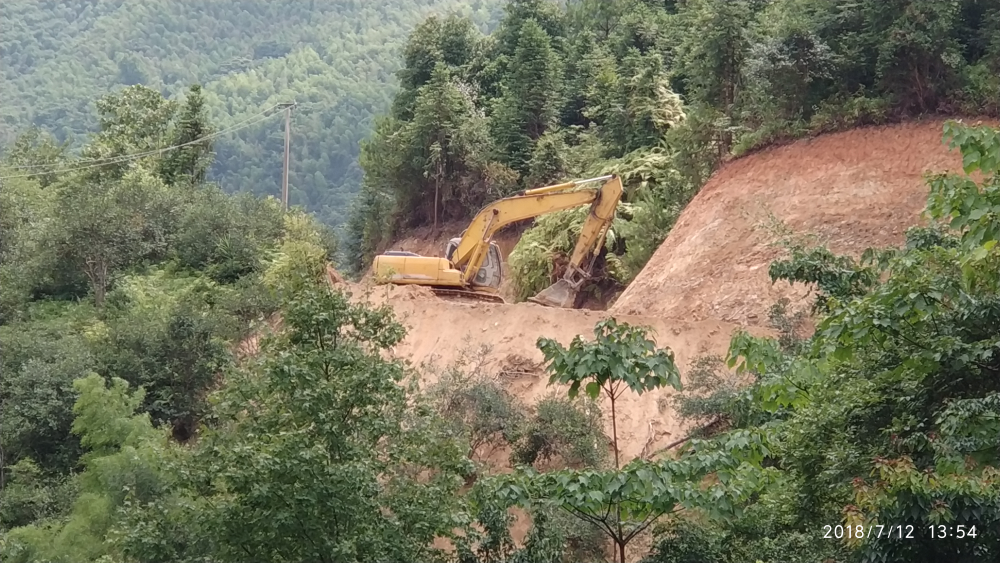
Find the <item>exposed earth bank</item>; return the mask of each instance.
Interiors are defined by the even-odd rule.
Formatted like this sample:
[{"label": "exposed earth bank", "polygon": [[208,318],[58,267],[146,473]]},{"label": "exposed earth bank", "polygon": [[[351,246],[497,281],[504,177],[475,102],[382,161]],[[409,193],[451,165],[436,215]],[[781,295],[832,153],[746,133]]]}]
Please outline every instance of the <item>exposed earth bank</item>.
[{"label": "exposed earth bank", "polygon": [[[553,338],[566,346],[578,334],[589,340],[593,338],[593,328],[598,321],[609,316],[606,312],[550,308],[531,303],[499,304],[454,301],[437,297],[426,288],[390,286],[353,286],[354,298],[367,300],[373,304],[390,303],[399,319],[409,330],[405,339],[393,352],[396,356],[411,361],[414,365],[429,364],[423,370],[425,384],[433,384],[444,367],[459,361],[483,355],[482,372],[503,381],[507,389],[529,406],[552,392],[565,393],[565,388],[548,386],[548,375],[544,372],[543,357],[536,344],[539,337]],[[617,402],[619,440],[624,460],[650,454],[673,441],[683,437],[685,430],[677,422],[665,399],[674,391],[663,389],[641,395],[627,393]],[[671,348],[683,375],[698,356],[725,353],[735,324],[709,320],[691,322],[683,320],[629,315],[615,315],[618,321],[652,328],[651,336],[659,346]],[[608,436],[611,430],[609,417],[605,416]],[[605,414],[609,414],[609,406],[601,403]]]},{"label": "exposed earth bank", "polygon": [[[768,334],[768,310],[782,296],[790,299],[793,310],[808,307],[811,293],[805,288],[770,282],[767,266],[783,252],[774,244],[780,237],[779,224],[797,235],[809,234],[835,252],[858,255],[867,247],[900,244],[907,228],[919,223],[927,192],[925,172],[960,171],[961,157],[942,142],[943,118],[897,125],[865,128],[803,140],[738,159],[723,166],[685,209],[676,225],[645,268],[607,312],[547,308],[530,303],[495,304],[459,302],[434,296],[428,289],[412,286],[372,286],[370,278],[348,285],[356,298],[391,304],[410,331],[395,353],[417,365],[433,361],[438,368],[423,370],[429,384],[445,366],[488,347],[483,368],[490,375],[503,378],[515,395],[529,405],[554,389],[548,386],[536,340],[544,335],[567,345],[577,333],[591,339],[595,322],[611,314],[621,321],[653,327],[656,342],[674,351],[684,381],[694,360],[703,355],[724,355],[734,329],[748,326],[753,334]],[[649,453],[686,434],[662,399],[673,391],[664,390],[639,396],[627,394],[619,411],[619,433],[625,459]],[[433,232],[427,229],[409,234],[390,248],[440,256],[449,237],[460,236],[463,225],[449,224]],[[514,230],[497,237],[505,260],[521,234]]]},{"label": "exposed earth bank", "polygon": [[864,128],[806,139],[731,162],[718,171],[688,205],[667,238],[642,271],[609,310],[615,314],[637,314],[692,319],[714,319],[746,325],[765,324],[770,306],[782,297],[789,298],[794,309],[809,305],[809,291],[781,282],[772,285],[768,272],[769,264],[782,253],[773,243],[779,239],[778,221],[797,235],[812,235],[815,242],[827,245],[834,253],[858,256],[868,247],[883,247],[903,243],[906,229],[919,223],[928,192],[923,173],[960,172],[962,157],[943,142],[943,118],[890,126]]}]

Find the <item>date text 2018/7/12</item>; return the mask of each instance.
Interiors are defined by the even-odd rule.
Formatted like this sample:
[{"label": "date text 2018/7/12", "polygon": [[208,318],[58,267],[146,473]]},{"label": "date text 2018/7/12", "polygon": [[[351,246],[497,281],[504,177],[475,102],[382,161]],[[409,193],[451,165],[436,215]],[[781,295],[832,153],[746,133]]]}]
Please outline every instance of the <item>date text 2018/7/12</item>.
[{"label": "date text 2018/7/12", "polygon": [[889,526],[881,525],[874,525],[864,526],[860,524],[852,526],[846,526],[838,525],[834,526],[828,525],[822,526],[825,532],[823,537],[827,539],[840,539],[844,538],[857,539],[861,539],[866,537],[908,539],[913,539],[914,535],[914,526],[910,525],[893,525]]}]

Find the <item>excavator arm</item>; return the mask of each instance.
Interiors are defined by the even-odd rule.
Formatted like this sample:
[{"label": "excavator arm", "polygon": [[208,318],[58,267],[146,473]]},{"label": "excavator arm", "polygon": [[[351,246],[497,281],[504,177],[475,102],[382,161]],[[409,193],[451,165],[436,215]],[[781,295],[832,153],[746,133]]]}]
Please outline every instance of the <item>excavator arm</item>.
[{"label": "excavator arm", "polygon": [[[373,266],[376,280],[397,284],[412,284],[430,286],[441,292],[471,293],[483,297],[496,294],[500,281],[500,254],[492,238],[497,231],[512,223],[557,211],[590,204],[590,212],[583,226],[565,275],[555,284],[532,298],[533,302],[556,307],[571,307],[580,284],[586,279],[612,221],[622,193],[622,184],[616,174],[575,181],[529,190],[493,203],[482,209],[458,239],[452,239],[446,258],[427,257],[400,251],[387,252],[376,257]],[[595,182],[604,182],[600,188],[569,191],[579,186]],[[589,258],[591,262],[584,268],[584,261]],[[479,275],[488,259],[483,275]]]},{"label": "excavator arm", "polygon": [[[622,184],[617,176],[610,176],[600,191],[583,226],[563,278],[528,300],[543,305],[562,308],[573,307],[579,288],[585,280],[589,279],[593,265],[603,246],[606,234],[610,228],[614,218],[617,205],[623,190]],[[584,261],[589,259],[587,266],[583,267]]]},{"label": "excavator arm", "polygon": [[[610,224],[622,192],[622,186],[617,176],[610,175],[601,177],[564,183],[525,191],[517,195],[500,200],[484,208],[472,221],[463,234],[460,242],[450,259],[456,267],[464,270],[464,278],[468,280],[475,278],[488,250],[490,241],[496,232],[512,223],[557,211],[591,204],[591,210],[575,249],[571,263],[578,266],[587,255],[592,252],[603,227]],[[581,185],[605,180],[605,185],[596,190],[565,191]]]}]

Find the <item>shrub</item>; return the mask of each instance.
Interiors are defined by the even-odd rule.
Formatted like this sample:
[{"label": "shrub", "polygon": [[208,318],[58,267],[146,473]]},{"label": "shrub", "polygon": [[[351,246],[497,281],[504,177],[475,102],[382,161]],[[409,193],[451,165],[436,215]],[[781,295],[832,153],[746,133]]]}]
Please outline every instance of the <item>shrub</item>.
[{"label": "shrub", "polygon": [[440,379],[429,391],[439,413],[450,426],[453,434],[462,436],[468,445],[469,457],[473,459],[484,458],[497,449],[517,440],[525,418],[524,408],[517,399],[508,392],[496,381],[490,378],[483,372],[482,367],[488,348],[484,347],[472,355],[463,355],[464,359],[449,366]]},{"label": "shrub", "polygon": [[606,438],[603,433],[600,409],[594,400],[571,400],[552,395],[539,402],[514,446],[511,458],[513,464],[533,464],[558,458],[569,467],[600,467],[607,457]]}]

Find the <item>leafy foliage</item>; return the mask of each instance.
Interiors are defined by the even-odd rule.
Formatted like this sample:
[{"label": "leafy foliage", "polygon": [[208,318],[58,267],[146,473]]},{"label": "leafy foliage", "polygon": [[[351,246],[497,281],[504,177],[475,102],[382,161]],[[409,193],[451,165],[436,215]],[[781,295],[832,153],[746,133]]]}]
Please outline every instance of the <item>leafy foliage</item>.
[{"label": "leafy foliage", "polygon": [[639,394],[667,385],[680,389],[680,375],[670,350],[657,350],[654,343],[646,337],[646,329],[618,323],[612,318],[598,322],[594,329],[596,340],[587,344],[577,335],[567,349],[552,339],[539,338],[538,347],[543,352],[551,374],[549,383],[570,384],[567,393],[571,399],[577,396],[582,384],[589,398],[595,399],[603,392],[610,402],[615,471],[588,470],[546,473],[535,478],[533,474],[521,475],[522,483],[513,482],[501,483],[505,490],[495,494],[514,495],[509,500],[525,504],[532,498],[529,487],[538,487],[538,495],[606,533],[617,545],[619,561],[624,563],[626,545],[661,515],[672,511],[681,499],[670,496],[676,492],[662,477],[638,461],[620,469],[615,402],[627,388]]},{"label": "leafy foliage", "polygon": [[[116,512],[121,508],[133,461],[144,465],[142,480],[159,471],[164,429],[181,442],[195,436],[206,412],[205,396],[232,362],[231,345],[251,332],[251,324],[275,311],[277,290],[266,285],[268,270],[276,267],[268,254],[282,245],[301,240],[316,245],[322,263],[335,251],[335,241],[311,218],[297,212],[286,216],[276,204],[248,196],[232,197],[202,182],[202,172],[210,163],[210,147],[194,142],[187,151],[161,158],[157,154],[125,164],[116,162],[67,173],[4,181],[0,276],[3,280],[0,332],[4,345],[0,399],[5,416],[0,438],[6,469],[18,467],[13,481],[0,477],[0,499],[5,507],[3,527],[32,546],[14,559],[66,561],[92,560],[101,555]],[[159,135],[192,135],[212,129],[193,98],[177,115],[173,104],[148,87],[136,86],[98,100],[102,129],[82,151],[92,157],[105,157],[156,147]],[[135,439],[152,448],[149,459],[135,460],[131,449],[117,458],[106,450],[95,454],[94,427],[107,430],[122,422],[81,421],[84,412],[90,417],[113,416],[151,428]],[[121,412],[93,413],[108,406],[82,406],[83,380],[98,372],[97,382],[118,381],[142,388]],[[55,162],[61,152],[47,137],[30,135],[0,167],[8,175],[11,163]],[[97,383],[85,384],[96,394]]]},{"label": "leafy foliage", "polygon": [[[407,407],[403,365],[380,359],[377,354],[398,342],[404,331],[386,311],[350,304],[345,295],[307,286],[295,294],[282,313],[286,330],[263,344],[264,356],[218,395],[216,416],[226,423],[206,437],[196,466],[202,469],[200,480],[219,499],[213,525],[222,560],[285,557],[323,561],[424,557],[435,534],[447,534],[452,524],[453,493],[466,469],[455,443],[435,439],[435,426],[426,413]],[[429,481],[418,477],[429,470]],[[339,499],[334,506],[327,499]]]},{"label": "leafy foliage", "polygon": [[[524,233],[511,253],[508,259],[511,276],[514,283],[515,297],[519,300],[524,300],[536,294],[553,283],[563,275],[560,267],[568,262],[590,209],[582,207],[553,213],[540,217],[532,228]],[[614,254],[603,252],[605,276],[617,282],[623,281]],[[605,244],[616,239],[616,233],[613,226],[607,231]],[[589,290],[592,286],[585,285],[582,290]]]},{"label": "leafy foliage", "polygon": [[114,302],[102,325],[101,336],[94,339],[97,349],[99,372],[124,379],[133,385],[149,390],[145,397],[144,410],[150,414],[154,422],[171,424],[176,438],[184,441],[193,435],[197,421],[203,413],[202,393],[213,385],[218,374],[232,360],[225,343],[241,335],[239,320],[231,313],[212,309],[212,303],[223,292],[214,284],[201,278],[168,278],[160,272],[151,276],[126,281],[109,298]]},{"label": "leafy foliage", "polygon": [[4,348],[2,360],[3,385],[0,392],[3,403],[4,425],[0,428],[5,464],[13,465],[30,458],[47,472],[65,473],[74,468],[81,453],[79,443],[70,432],[72,421],[72,406],[76,399],[73,381],[86,375],[97,364],[81,327],[89,319],[91,312],[87,306],[66,306],[46,315],[35,313],[38,318],[0,327],[0,335]]},{"label": "leafy foliage", "polygon": [[790,282],[802,282],[814,284],[819,288],[813,310],[823,309],[830,298],[845,299],[863,295],[877,282],[877,272],[872,268],[862,267],[849,257],[833,255],[827,248],[820,247],[808,249],[796,248],[789,259],[773,261],[769,268],[769,273],[773,282],[782,279]]},{"label": "leafy foliage", "polygon": [[646,337],[647,329],[632,326],[626,323],[619,324],[615,319],[610,318],[598,322],[594,327],[595,341],[586,343],[580,336],[575,337],[567,349],[552,339],[540,338],[538,343],[552,372],[550,383],[569,384],[568,394],[571,398],[576,397],[583,383],[587,395],[595,400],[602,392],[615,399],[625,390],[620,388],[624,386],[639,394],[667,385],[680,388],[680,377],[671,350],[655,349],[655,343]]},{"label": "leafy foliage", "polygon": [[[912,0],[887,4],[873,0],[848,4],[840,2],[694,0],[662,3],[633,0],[611,3],[580,1],[561,7],[549,2],[509,2],[496,32],[485,37],[470,31],[471,25],[449,20],[451,34],[435,19],[411,35],[391,118],[399,123],[375,130],[368,143],[382,148],[379,158],[363,159],[366,204],[357,206],[347,234],[357,249],[348,259],[352,269],[363,270],[399,229],[430,223],[428,185],[449,195],[446,215],[462,221],[487,201],[508,194],[511,185],[528,188],[563,179],[615,172],[622,176],[642,170],[642,178],[628,188],[609,253],[621,257],[623,269],[600,276],[632,278],[664,238],[682,208],[724,158],[803,136],[934,112],[996,115],[1000,85],[986,69],[1000,68],[1000,45],[990,31],[1000,19],[1000,11],[970,0],[939,4]],[[446,65],[468,93],[477,117],[464,120],[484,135],[483,150],[465,156],[466,172],[452,159],[447,164],[458,175],[438,174],[434,183],[412,172],[388,183],[384,171],[402,163],[420,171],[434,169],[436,156],[427,150],[411,164],[412,149],[396,133],[417,122],[412,105],[435,65]],[[535,241],[518,249],[522,267],[513,275],[518,295],[526,295],[541,282],[538,276],[569,250],[565,243],[537,244],[549,228],[538,223]],[[501,189],[480,189],[482,155],[505,165]],[[445,34],[465,49],[445,50]]]},{"label": "leafy foliage", "polygon": [[606,458],[606,440],[600,418],[600,409],[594,400],[580,406],[577,402],[553,396],[540,400],[534,408],[534,415],[521,431],[512,453],[512,462],[517,465],[531,465],[541,461],[549,461],[556,458],[568,467],[600,467]]},{"label": "leafy foliage", "polygon": [[[524,506],[550,506],[557,507],[598,528],[616,543],[618,561],[624,561],[626,545],[664,515],[685,509],[705,510],[710,517],[725,518],[741,503],[768,481],[767,475],[754,466],[754,461],[767,454],[766,440],[759,435],[734,435],[724,443],[713,444],[697,441],[687,455],[676,461],[652,462],[637,459],[618,470],[566,470],[541,473],[523,469],[515,473],[497,476],[481,482],[490,497],[508,503]],[[706,488],[701,481],[710,473],[714,473],[717,480]]]},{"label": "leafy foliage", "polygon": [[468,353],[447,368],[427,394],[452,435],[468,443],[470,459],[483,463],[498,451],[509,447],[511,463],[529,465],[552,463],[574,467],[599,467],[606,458],[605,438],[600,418],[600,410],[595,401],[569,400],[555,396],[545,397],[532,406],[525,405],[508,391],[499,377],[484,372],[489,347]]},{"label": "leafy foliage", "polygon": [[436,404],[438,414],[451,425],[454,434],[463,436],[468,444],[470,459],[486,457],[495,450],[517,440],[525,422],[526,414],[524,406],[498,382],[480,371],[481,364],[478,360],[485,359],[486,350],[482,350],[479,354],[472,354],[464,361],[460,360],[448,368],[439,381],[429,392]]},{"label": "leafy foliage", "polygon": [[161,469],[178,451],[168,443],[166,435],[153,427],[148,416],[133,414],[143,400],[143,391],[129,392],[127,381],[115,378],[109,386],[101,376],[93,373],[74,382],[79,397],[73,407],[74,414],[73,429],[89,452],[84,458],[84,471],[76,477],[79,490],[66,519],[38,520],[27,526],[15,528],[9,532],[0,548],[5,560],[22,562],[35,561],[93,561],[106,553],[105,537],[115,524],[115,511],[129,499],[148,500],[161,494],[170,486]]}]

